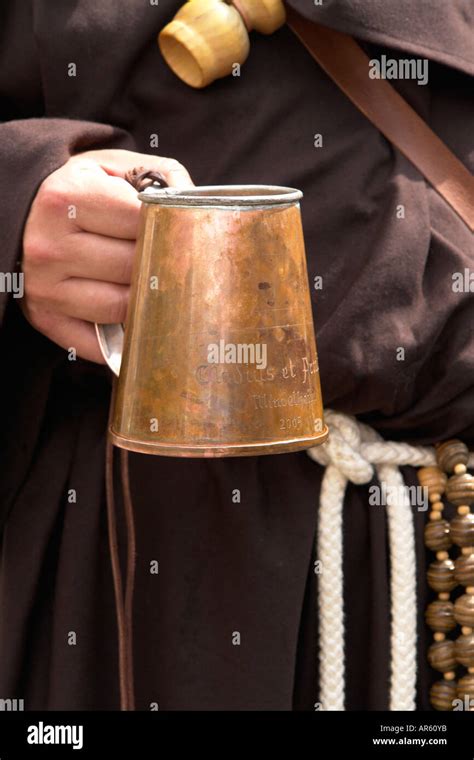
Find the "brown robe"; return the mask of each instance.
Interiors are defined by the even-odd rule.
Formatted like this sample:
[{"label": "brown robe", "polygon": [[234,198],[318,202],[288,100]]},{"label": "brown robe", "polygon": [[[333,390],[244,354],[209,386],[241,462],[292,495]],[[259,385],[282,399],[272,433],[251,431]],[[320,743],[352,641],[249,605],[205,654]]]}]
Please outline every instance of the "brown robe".
[{"label": "brown robe", "polygon": [[[0,183],[0,272],[14,271],[21,254],[22,229],[34,194],[43,179],[75,153],[91,148],[120,147],[175,157],[187,167],[196,183],[271,183],[301,187],[310,284],[322,275],[322,291],[311,287],[325,405],[360,416],[387,437],[426,444],[455,434],[474,442],[474,307],[472,293],[453,293],[452,274],[474,266],[473,237],[443,200],[336,88],[286,27],[269,37],[252,33],[251,53],[239,76],[218,81],[204,91],[193,91],[178,80],[165,65],[156,46],[156,34],[175,13],[182,0],[100,0],[28,0],[2,3],[0,25]],[[131,455],[131,477],[137,517],[138,544],[135,638],[137,708],[170,710],[235,709],[312,710],[318,698],[316,577],[313,572],[321,468],[303,454],[206,461]],[[0,521],[3,526],[0,573],[0,698],[24,698],[26,709],[114,709],[118,707],[117,641],[104,503],[104,446],[110,383],[106,369],[84,361],[69,362],[66,352],[30,327],[12,297],[1,293]],[[400,81],[394,84],[465,163],[473,168],[473,8],[463,0],[334,0],[319,6],[307,0],[291,0],[291,4],[309,17],[356,36],[372,55],[416,55],[429,57],[429,85]],[[387,709],[389,681],[389,606],[386,514],[383,507],[368,507],[367,487],[349,487],[344,514],[347,688],[347,709]],[[422,613],[427,596],[422,535],[425,514],[416,512],[419,628],[418,707],[428,708],[428,685],[435,675],[424,662],[428,640]],[[159,135],[159,149],[150,149],[150,135]],[[68,76],[68,63],[77,63],[77,77]],[[152,560],[159,560],[159,575],[149,573]],[[77,491],[77,503],[68,503],[69,488]],[[241,504],[231,501],[235,488],[241,490]],[[416,482],[413,469],[404,469],[409,483]],[[241,646],[231,643],[234,631],[240,631]],[[316,133],[323,135],[323,147],[313,146]],[[397,361],[397,347],[405,348],[405,361]]]}]

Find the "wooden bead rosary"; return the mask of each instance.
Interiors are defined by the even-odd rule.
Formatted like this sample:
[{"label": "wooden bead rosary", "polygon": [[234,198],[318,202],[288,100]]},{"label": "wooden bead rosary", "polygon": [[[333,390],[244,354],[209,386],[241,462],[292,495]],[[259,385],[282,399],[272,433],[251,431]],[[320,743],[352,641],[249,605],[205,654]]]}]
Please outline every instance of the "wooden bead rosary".
[{"label": "wooden bead rosary", "polygon": [[[434,641],[428,651],[428,659],[431,667],[443,674],[443,678],[434,683],[430,691],[430,702],[436,710],[451,711],[458,699],[465,709],[474,711],[474,515],[469,507],[474,503],[474,476],[467,472],[469,450],[460,440],[451,440],[436,446],[437,466],[421,468],[418,472],[419,484],[427,488],[431,509],[425,531],[425,545],[436,554],[436,560],[431,563],[427,571],[428,584],[437,594],[437,598],[428,605],[425,616],[427,624],[433,632]],[[444,493],[447,502],[457,507],[455,516],[450,520],[444,518],[445,503],[441,500]],[[457,670],[461,665],[464,671],[459,680]],[[465,589],[462,595],[456,593],[463,585]],[[448,638],[447,634],[457,633],[457,638]]]}]

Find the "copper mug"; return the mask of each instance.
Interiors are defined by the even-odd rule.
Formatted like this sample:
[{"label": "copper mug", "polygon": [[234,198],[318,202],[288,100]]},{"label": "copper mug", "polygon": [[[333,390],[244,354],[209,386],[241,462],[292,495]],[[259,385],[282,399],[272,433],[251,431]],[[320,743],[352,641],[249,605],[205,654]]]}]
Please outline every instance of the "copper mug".
[{"label": "copper mug", "polygon": [[138,195],[142,202],[141,218],[126,326],[97,324],[96,330],[103,355],[118,379],[109,433],[114,444],[124,449],[160,455],[196,457],[219,457],[292,452],[324,442],[326,435],[299,202],[302,191],[287,187],[242,185],[184,189],[150,187]]}]

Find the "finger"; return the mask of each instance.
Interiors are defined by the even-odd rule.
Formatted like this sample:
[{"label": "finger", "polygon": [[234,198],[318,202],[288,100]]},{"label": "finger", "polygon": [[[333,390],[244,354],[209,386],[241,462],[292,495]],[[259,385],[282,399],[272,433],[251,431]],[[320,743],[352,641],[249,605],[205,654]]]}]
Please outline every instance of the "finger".
[{"label": "finger", "polygon": [[75,349],[77,355],[82,358],[100,364],[105,364],[105,361],[100,350],[94,326],[87,322],[68,317],[62,317],[58,322],[55,329],[53,340],[66,350]]},{"label": "finger", "polygon": [[66,316],[91,322],[110,324],[125,322],[129,295],[129,286],[80,278],[71,278],[58,283],[44,300],[45,306]]},{"label": "finger", "polygon": [[194,184],[186,168],[179,163],[176,159],[151,155],[124,150],[100,150],[98,151],[90,151],[83,155],[91,158],[96,161],[108,174],[123,177],[132,169],[142,167],[144,171],[159,171],[170,186],[181,188],[193,187]]},{"label": "finger", "polygon": [[65,236],[61,241],[61,254],[56,265],[52,265],[61,273],[61,279],[76,278],[82,278],[126,285],[130,284],[136,244],[135,241],[114,238],[87,232],[79,231]]},{"label": "finger", "polygon": [[80,174],[71,185],[69,202],[74,204],[75,218],[75,227],[90,233],[116,238],[131,240],[135,240],[137,236],[141,204],[136,191],[126,180],[117,176],[110,176],[96,164],[91,161],[80,166],[78,170]]},{"label": "finger", "polygon": [[[67,351],[74,349],[77,355],[84,359],[101,364],[105,364],[105,361],[100,350],[97,337],[94,326],[90,323],[55,313],[46,311],[42,312],[40,325],[33,324],[36,328],[40,327],[42,334]],[[26,317],[31,321],[27,312]]]}]

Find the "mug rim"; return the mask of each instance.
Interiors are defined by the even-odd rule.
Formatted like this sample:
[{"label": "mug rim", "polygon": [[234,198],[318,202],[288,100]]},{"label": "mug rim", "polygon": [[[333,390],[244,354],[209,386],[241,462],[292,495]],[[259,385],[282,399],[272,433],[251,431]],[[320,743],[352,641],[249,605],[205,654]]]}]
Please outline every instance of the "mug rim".
[{"label": "mug rim", "polygon": [[233,205],[244,206],[269,206],[295,203],[303,197],[302,191],[295,188],[275,185],[255,184],[240,184],[236,185],[220,185],[198,186],[190,188],[177,188],[173,187],[161,188],[152,185],[139,193],[138,197],[142,202],[174,206],[229,206]]}]

